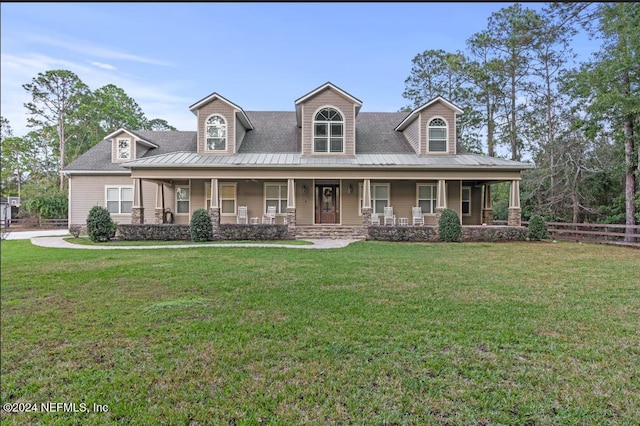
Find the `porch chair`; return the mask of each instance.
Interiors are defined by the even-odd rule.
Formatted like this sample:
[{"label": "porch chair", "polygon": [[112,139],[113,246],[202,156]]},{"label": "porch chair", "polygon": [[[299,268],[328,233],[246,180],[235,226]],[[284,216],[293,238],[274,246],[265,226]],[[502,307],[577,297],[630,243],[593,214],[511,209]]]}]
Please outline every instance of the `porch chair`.
[{"label": "porch chair", "polygon": [[379,226],[380,224],[380,219],[378,214],[376,213],[372,213],[371,218],[371,225]]},{"label": "porch chair", "polygon": [[419,206],[417,207],[412,207],[412,211],[413,225],[424,225],[424,219],[422,213],[421,207]]},{"label": "porch chair", "polygon": [[393,207],[384,207],[384,223],[385,225],[390,224],[395,226],[396,224],[396,217],[393,212]]},{"label": "porch chair", "polygon": [[238,206],[237,224],[248,224],[248,213],[247,206]]},{"label": "porch chair", "polygon": [[262,223],[265,224],[273,224],[275,221],[276,210],[276,206],[268,206],[267,211],[263,216]]}]

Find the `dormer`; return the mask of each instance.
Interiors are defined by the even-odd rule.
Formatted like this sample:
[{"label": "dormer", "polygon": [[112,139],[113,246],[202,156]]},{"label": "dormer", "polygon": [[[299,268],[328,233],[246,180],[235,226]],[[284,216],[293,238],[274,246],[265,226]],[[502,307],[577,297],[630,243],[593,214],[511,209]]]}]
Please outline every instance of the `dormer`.
[{"label": "dormer", "polygon": [[456,115],[465,112],[439,95],[413,111],[396,127],[395,131],[401,131],[418,155],[456,155]]},{"label": "dormer", "polygon": [[302,155],[341,155],[354,156],[356,151],[355,145],[356,141],[356,118],[362,105],[361,101],[329,82],[328,82],[296,100],[295,104],[297,125],[302,129]]},{"label": "dormer", "polygon": [[120,163],[137,159],[141,157],[151,148],[158,148],[158,145],[143,138],[142,138],[134,133],[123,128],[121,128],[104,137],[106,139],[110,139],[112,144],[112,163]]},{"label": "dormer", "polygon": [[190,106],[190,110],[197,116],[197,153],[207,155],[229,155],[237,153],[247,131],[253,130],[253,126],[242,108],[214,92],[208,96]]}]

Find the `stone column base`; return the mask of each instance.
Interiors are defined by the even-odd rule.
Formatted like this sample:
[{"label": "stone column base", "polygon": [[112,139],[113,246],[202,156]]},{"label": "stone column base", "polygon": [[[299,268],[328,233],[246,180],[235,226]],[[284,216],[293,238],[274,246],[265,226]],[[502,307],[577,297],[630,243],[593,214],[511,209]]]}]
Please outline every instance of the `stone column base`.
[{"label": "stone column base", "polygon": [[372,225],[371,224],[372,208],[362,208],[362,224],[364,227],[368,227]]},{"label": "stone column base", "polygon": [[493,223],[493,210],[491,209],[483,209],[482,216],[482,223],[488,225],[492,225]]},{"label": "stone column base", "polygon": [[294,236],[295,238],[296,218],[296,208],[288,208],[286,209],[287,215],[287,224],[289,232],[293,238]]},{"label": "stone column base", "polygon": [[133,207],[131,213],[131,223],[134,224],[144,224],[144,208],[138,207]]},{"label": "stone column base", "polygon": [[519,208],[509,208],[508,211],[508,223],[507,221],[508,226],[521,226],[521,209]]},{"label": "stone column base", "polygon": [[211,216],[212,230],[213,238],[215,239],[219,236],[220,224],[220,208],[213,208],[213,207],[209,209],[210,218]]},{"label": "stone column base", "polygon": [[443,213],[446,209],[441,207],[439,208],[435,208],[435,224],[436,228],[439,228],[440,219]]},{"label": "stone column base", "polygon": [[163,224],[164,222],[164,210],[162,209],[157,209],[157,207],[154,211],[154,215],[155,223],[158,224]]}]

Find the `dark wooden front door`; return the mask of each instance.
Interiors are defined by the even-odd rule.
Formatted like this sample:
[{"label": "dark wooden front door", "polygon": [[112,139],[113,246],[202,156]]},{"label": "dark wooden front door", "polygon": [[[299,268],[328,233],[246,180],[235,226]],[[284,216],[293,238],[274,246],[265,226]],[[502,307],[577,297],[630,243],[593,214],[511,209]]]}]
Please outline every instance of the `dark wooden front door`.
[{"label": "dark wooden front door", "polygon": [[319,184],[315,186],[316,198],[316,224],[335,224],[340,222],[339,214],[339,185],[323,184]]}]

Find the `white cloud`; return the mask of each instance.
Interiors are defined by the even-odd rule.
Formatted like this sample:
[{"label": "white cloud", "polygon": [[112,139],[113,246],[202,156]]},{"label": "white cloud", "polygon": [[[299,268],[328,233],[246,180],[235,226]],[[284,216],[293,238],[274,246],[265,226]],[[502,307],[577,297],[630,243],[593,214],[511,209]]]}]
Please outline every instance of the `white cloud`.
[{"label": "white cloud", "polygon": [[108,70],[115,70],[118,69],[114,66],[110,64],[103,63],[95,61],[90,61],[89,63],[94,66],[100,68]]}]

